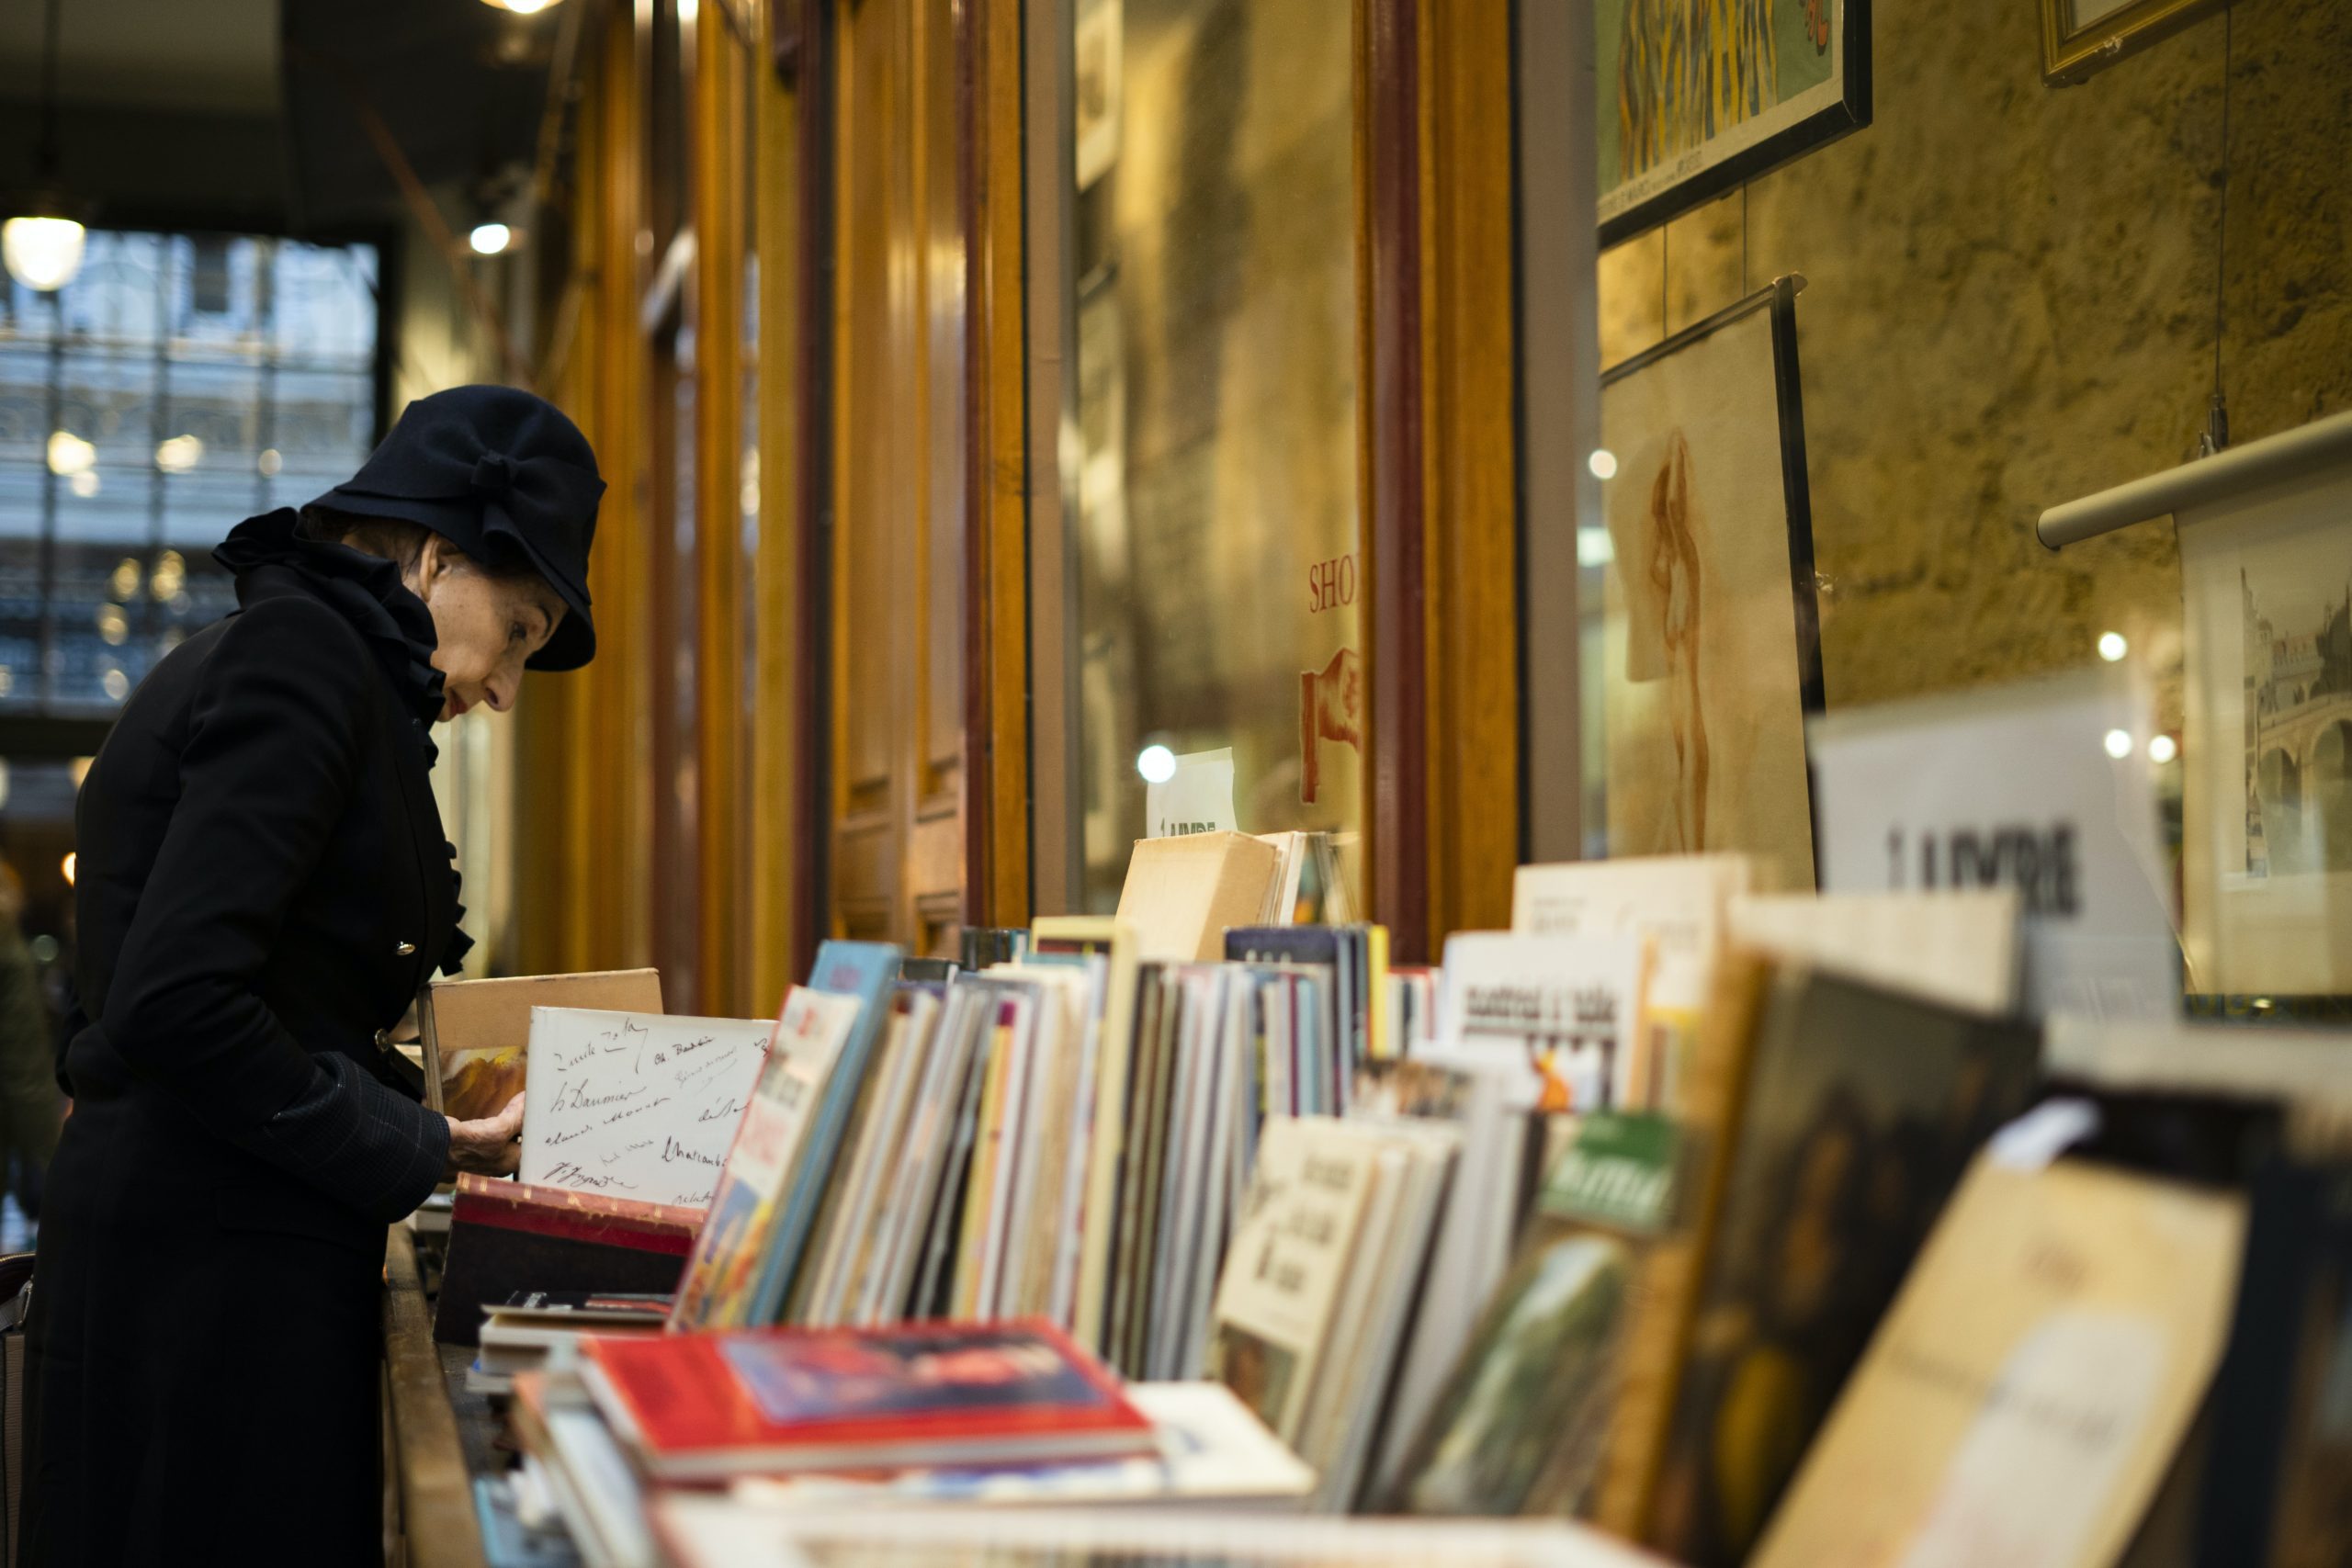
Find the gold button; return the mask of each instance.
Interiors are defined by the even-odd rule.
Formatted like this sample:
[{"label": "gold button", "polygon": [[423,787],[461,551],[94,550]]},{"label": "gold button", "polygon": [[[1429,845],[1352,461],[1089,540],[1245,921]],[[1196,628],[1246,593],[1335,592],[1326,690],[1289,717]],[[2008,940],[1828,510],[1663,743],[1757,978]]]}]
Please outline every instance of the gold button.
[{"label": "gold button", "polygon": [[374,1032],[373,1040],[375,1044],[379,1050],[390,1050],[393,1043],[388,1029],[379,1029]]},{"label": "gold button", "polygon": [[414,954],[417,950],[413,942],[402,941],[396,944],[395,952],[398,955],[405,957]]}]

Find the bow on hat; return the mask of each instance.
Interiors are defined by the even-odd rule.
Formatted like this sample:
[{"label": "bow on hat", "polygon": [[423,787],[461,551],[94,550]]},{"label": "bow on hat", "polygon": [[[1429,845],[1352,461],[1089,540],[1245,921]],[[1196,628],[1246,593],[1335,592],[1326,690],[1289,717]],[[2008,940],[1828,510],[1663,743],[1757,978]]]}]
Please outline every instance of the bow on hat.
[{"label": "bow on hat", "polygon": [[529,662],[535,669],[571,669],[593,658],[594,644],[586,572],[599,501],[605,489],[586,438],[552,403],[515,388],[478,386],[455,389],[415,400],[357,474],[311,504],[348,513],[408,520],[443,535],[475,559],[493,568],[526,563],[547,581],[568,609],[547,645]]}]

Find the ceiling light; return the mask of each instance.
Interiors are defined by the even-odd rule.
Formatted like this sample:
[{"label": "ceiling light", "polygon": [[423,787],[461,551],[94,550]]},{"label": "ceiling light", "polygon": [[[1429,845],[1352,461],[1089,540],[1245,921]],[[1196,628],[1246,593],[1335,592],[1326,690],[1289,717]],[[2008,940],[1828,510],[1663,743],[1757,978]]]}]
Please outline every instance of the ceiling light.
[{"label": "ceiling light", "polygon": [[2148,744],[2147,752],[2150,760],[2158,764],[2169,763],[2177,756],[2177,744],[2169,735],[2160,733],[2151,738]]},{"label": "ceiling light", "polygon": [[53,216],[17,216],[0,225],[0,255],[9,275],[26,288],[41,292],[54,292],[72,281],[82,265],[86,233],[84,224],[72,219]]},{"label": "ceiling light", "polygon": [[485,0],[485,4],[514,14],[526,16],[535,15],[549,8],[560,0]]},{"label": "ceiling light", "polygon": [[0,264],[20,284],[38,292],[54,292],[69,284],[81,268],[87,232],[71,207],[54,189],[59,164],[57,98],[60,0],[50,0],[45,6],[40,113],[40,138],[35,154],[37,195],[12,202],[9,216],[0,227]]},{"label": "ceiling light", "polygon": [[167,473],[186,473],[196,468],[201,460],[204,453],[204,446],[199,437],[186,434],[165,439],[158,445],[155,454],[156,466]]},{"label": "ceiling light", "polygon": [[1605,448],[1598,448],[1591,453],[1588,460],[1589,470],[1598,479],[1607,480],[1612,479],[1618,471],[1619,464],[1613,453]]},{"label": "ceiling light", "polygon": [[477,226],[469,232],[469,243],[471,249],[478,255],[496,255],[507,250],[512,243],[513,233],[509,226],[499,222],[486,222]]},{"label": "ceiling light", "polygon": [[2101,634],[2097,641],[2097,650],[2102,660],[2109,662],[2116,662],[2121,660],[2129,651],[2128,640],[2120,634],[2110,630]]},{"label": "ceiling light", "polygon": [[1138,773],[1148,783],[1164,784],[1172,779],[1177,770],[1177,761],[1172,750],[1164,745],[1154,743],[1144,748],[1137,757],[1136,765]]},{"label": "ceiling light", "polygon": [[2120,761],[2128,758],[2134,749],[2135,742],[2130,731],[2120,728],[2108,730],[2104,738],[2104,748],[2110,758]]}]

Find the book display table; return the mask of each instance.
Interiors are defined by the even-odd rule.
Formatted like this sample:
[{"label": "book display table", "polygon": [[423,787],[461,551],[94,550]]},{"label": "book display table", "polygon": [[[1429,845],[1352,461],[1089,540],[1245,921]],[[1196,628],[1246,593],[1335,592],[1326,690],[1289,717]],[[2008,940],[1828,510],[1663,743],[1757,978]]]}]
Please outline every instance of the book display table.
[{"label": "book display table", "polygon": [[416,1568],[482,1568],[485,1559],[473,1495],[473,1479],[498,1468],[492,1446],[498,1426],[483,1397],[464,1389],[465,1371],[474,1353],[469,1347],[437,1345],[432,1337],[432,1307],[424,1292],[413,1234],[404,1224],[388,1229],[384,1312],[387,1534],[405,1546],[390,1559]]}]

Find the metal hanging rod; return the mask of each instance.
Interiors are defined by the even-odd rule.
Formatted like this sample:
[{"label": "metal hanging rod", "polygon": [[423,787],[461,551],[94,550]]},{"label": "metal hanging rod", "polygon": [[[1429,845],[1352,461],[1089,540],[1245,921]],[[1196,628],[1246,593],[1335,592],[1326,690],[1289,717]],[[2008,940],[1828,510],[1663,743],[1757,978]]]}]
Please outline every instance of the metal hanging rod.
[{"label": "metal hanging rod", "polygon": [[2301,477],[2335,463],[2352,463],[2352,410],[2044,510],[2036,525],[2037,537],[2052,549],[2189,508]]}]

